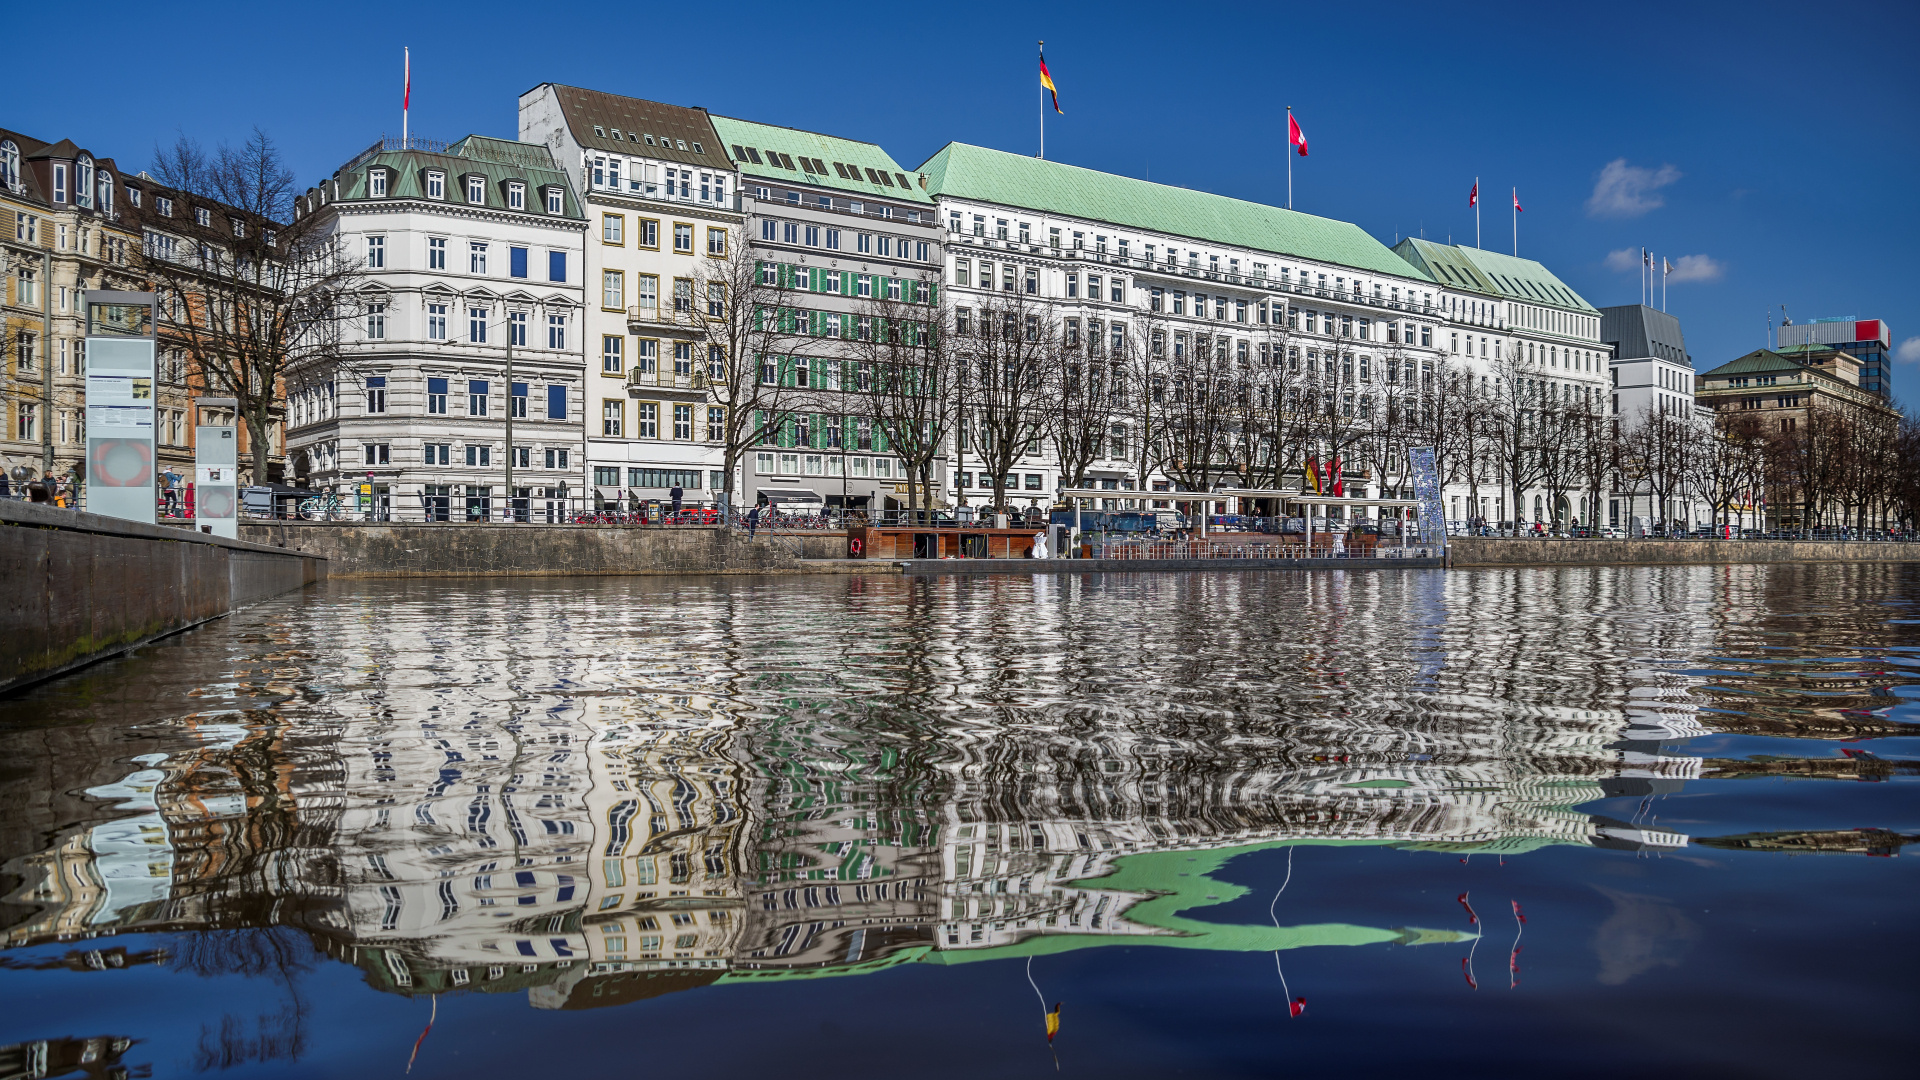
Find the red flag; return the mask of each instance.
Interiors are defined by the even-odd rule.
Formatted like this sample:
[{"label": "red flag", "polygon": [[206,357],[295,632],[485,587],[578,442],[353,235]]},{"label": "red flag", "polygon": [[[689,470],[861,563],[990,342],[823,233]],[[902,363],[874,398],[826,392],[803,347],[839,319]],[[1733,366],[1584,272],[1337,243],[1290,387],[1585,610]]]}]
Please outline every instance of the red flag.
[{"label": "red flag", "polygon": [[1477,206],[1477,179],[1470,192],[1469,203],[1469,207]]},{"label": "red flag", "polygon": [[1289,131],[1289,140],[1290,146],[1296,149],[1299,156],[1308,157],[1308,145],[1307,140],[1302,129],[1290,111],[1288,115]]},{"label": "red flag", "polygon": [[1306,1001],[1305,997],[1296,997],[1289,1003],[1290,1015],[1297,1018],[1304,1012]]},{"label": "red flag", "polygon": [[404,78],[403,101],[403,112],[410,108],[410,48],[404,52]]},{"label": "red flag", "polygon": [[1524,212],[1524,209],[1518,201],[1517,194],[1517,188],[1515,188],[1513,194],[1513,209],[1517,212]]}]

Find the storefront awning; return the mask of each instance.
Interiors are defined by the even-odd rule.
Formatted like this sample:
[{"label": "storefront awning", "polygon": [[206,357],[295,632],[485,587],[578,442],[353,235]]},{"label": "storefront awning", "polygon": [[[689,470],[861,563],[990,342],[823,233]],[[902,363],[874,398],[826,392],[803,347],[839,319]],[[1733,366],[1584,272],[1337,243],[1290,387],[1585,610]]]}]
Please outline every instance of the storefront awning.
[{"label": "storefront awning", "polygon": [[770,503],[782,502],[824,504],[824,498],[814,491],[803,489],[783,489],[759,489],[758,493],[760,498]]}]

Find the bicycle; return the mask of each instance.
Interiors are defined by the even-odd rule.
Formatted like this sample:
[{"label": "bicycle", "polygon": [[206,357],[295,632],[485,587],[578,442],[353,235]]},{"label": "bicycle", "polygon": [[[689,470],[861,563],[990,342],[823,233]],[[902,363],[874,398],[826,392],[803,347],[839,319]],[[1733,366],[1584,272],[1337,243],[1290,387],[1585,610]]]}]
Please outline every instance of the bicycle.
[{"label": "bicycle", "polygon": [[337,494],[330,491],[322,495],[312,496],[301,501],[297,507],[298,516],[305,520],[333,520],[336,513],[343,513],[345,507]]}]

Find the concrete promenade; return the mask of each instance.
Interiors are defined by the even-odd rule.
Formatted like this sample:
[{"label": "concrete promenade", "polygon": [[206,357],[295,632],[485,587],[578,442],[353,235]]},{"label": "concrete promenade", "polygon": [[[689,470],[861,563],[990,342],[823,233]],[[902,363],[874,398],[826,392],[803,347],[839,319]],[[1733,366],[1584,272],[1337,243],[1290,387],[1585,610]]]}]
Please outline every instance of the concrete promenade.
[{"label": "concrete promenade", "polygon": [[50,677],[224,615],[238,608],[327,578],[327,560],[269,546],[214,537],[175,527],[150,525],[6,499],[0,502],[0,665],[0,693]]}]

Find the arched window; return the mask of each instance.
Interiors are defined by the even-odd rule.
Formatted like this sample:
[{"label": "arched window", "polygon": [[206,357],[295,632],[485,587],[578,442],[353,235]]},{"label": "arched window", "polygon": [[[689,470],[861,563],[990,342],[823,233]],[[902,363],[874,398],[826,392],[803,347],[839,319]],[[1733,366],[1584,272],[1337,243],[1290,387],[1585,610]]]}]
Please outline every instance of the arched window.
[{"label": "arched window", "polygon": [[99,173],[98,186],[98,207],[103,213],[112,214],[114,207],[114,182],[112,174],[103,170]]},{"label": "arched window", "polygon": [[17,144],[10,140],[0,141],[0,185],[17,190],[21,185],[20,154]]},{"label": "arched window", "polygon": [[76,161],[77,175],[74,187],[76,204],[89,209],[94,205],[93,200],[94,167],[92,159],[83,153]]}]

